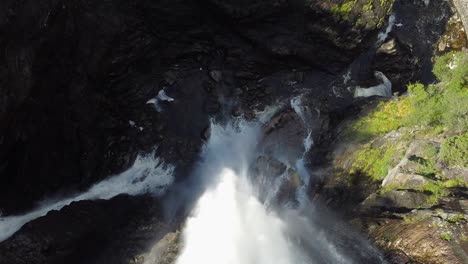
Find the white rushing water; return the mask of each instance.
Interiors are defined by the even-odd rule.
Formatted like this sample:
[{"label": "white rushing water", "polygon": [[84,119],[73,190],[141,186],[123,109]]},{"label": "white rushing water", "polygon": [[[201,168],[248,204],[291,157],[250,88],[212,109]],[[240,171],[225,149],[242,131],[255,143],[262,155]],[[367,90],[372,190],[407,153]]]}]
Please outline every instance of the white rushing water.
[{"label": "white rushing water", "polygon": [[389,17],[388,19],[387,26],[384,31],[383,31],[379,33],[377,38],[376,47],[378,47],[383,44],[383,43],[387,38],[390,32],[392,31],[395,24],[396,18],[395,14],[392,13]]},{"label": "white rushing water", "polygon": [[236,174],[233,170],[226,168],[219,172],[219,182],[216,187],[206,192],[200,199],[194,214],[188,221],[185,228],[184,239],[185,246],[176,263],[181,264],[190,264],[201,263],[210,264],[271,263],[283,264],[296,263],[302,263],[302,256],[296,252],[286,236],[286,224],[273,212],[267,211],[263,205],[253,194],[248,182],[244,176]]},{"label": "white rushing water", "polygon": [[[211,137],[204,147],[202,159],[195,176],[206,182],[209,186],[199,199],[186,222],[182,236],[183,240],[180,253],[175,264],[254,264],[351,263],[321,232],[314,227],[311,221],[301,214],[299,210],[290,207],[276,208],[268,206],[270,199],[262,202],[259,198],[258,189],[253,178],[248,169],[250,163],[256,156],[256,146],[259,141],[261,122],[247,122],[242,120],[224,126],[212,124],[211,129]],[[283,174],[269,187],[272,193],[276,192],[279,184],[287,174]],[[307,151],[311,148],[313,143],[309,132],[304,140],[304,146]],[[300,106],[299,99],[295,99],[292,105]],[[310,205],[310,202],[306,202],[303,206]],[[304,158],[298,156],[298,161]],[[308,186],[303,181],[302,186]],[[304,193],[304,199],[308,196]]]},{"label": "white rushing water", "polygon": [[51,201],[43,201],[37,209],[23,215],[14,216],[0,217],[0,242],[8,238],[21,228],[25,224],[35,219],[45,215],[50,211],[55,210],[59,210],[65,206],[75,201],[101,199],[109,199],[121,194],[136,195],[146,193],[150,193],[157,196],[163,194],[167,188],[173,183],[173,167],[169,165],[165,165],[162,161],[150,154],[146,156],[138,156],[132,167],[120,174],[104,180],[92,186],[88,191],[69,198]]},{"label": "white rushing water", "polygon": [[360,87],[356,87],[354,93],[354,97],[367,97],[374,96],[391,97],[392,95],[392,85],[389,79],[381,72],[376,71],[374,74],[377,80],[381,82],[380,84],[375,86],[364,88]]}]

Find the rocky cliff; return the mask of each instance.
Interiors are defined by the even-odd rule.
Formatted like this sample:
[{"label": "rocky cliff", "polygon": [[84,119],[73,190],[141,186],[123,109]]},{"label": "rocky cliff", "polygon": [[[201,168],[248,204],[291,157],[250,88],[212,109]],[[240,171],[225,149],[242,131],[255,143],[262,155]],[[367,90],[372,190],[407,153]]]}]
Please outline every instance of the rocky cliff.
[{"label": "rocky cliff", "polygon": [[[304,92],[307,106],[319,114],[311,117],[315,146],[308,159],[316,169],[331,161],[324,154],[334,152],[328,146],[337,139],[333,132],[350,113],[357,114],[364,101],[353,99],[348,88],[378,85],[373,71],[381,71],[389,78],[395,91],[406,92],[406,83],[420,81],[427,84],[434,82],[431,58],[452,14],[446,1],[369,1],[365,0],[291,1],[282,0],[266,1],[218,0],[194,1],[144,1],[28,0],[0,2],[0,173],[0,209],[3,216],[26,212],[43,199],[82,192],[94,183],[128,168],[139,153],[155,151],[156,155],[177,167],[176,182],[185,181],[209,132],[209,119],[243,115],[249,119],[255,111]],[[10,239],[0,243],[1,263],[142,263],[155,240],[169,241],[169,256],[178,248],[173,234],[180,223],[165,223],[159,199],[147,196],[139,197],[119,196],[108,201],[80,201],[29,223]],[[323,184],[324,194],[331,205],[346,201],[343,213],[370,196],[369,203],[378,203],[396,196],[401,189],[376,196],[378,185],[357,179],[349,185],[332,186],[334,175]],[[390,247],[382,242],[384,232],[396,226],[399,232],[406,231],[406,222],[392,222],[393,218],[404,219],[390,209],[391,217],[383,216],[384,226],[373,217],[368,223],[362,217],[360,227],[373,226],[366,230],[382,248],[402,251],[412,258],[420,253],[407,241],[408,246]],[[272,125],[271,142],[286,135],[295,135],[286,145],[297,147],[301,140],[292,128],[291,109],[286,109]],[[418,207],[414,204],[428,195],[404,190],[405,198],[396,202],[413,204],[395,207],[413,217],[408,211]],[[431,219],[450,219],[456,214],[443,208],[444,212],[427,211]],[[163,101],[155,100],[161,91],[175,100]],[[406,158],[414,154],[403,146],[399,146]],[[437,239],[444,251],[449,240]],[[103,249],[96,253],[92,240]],[[394,239],[413,237],[408,232]],[[462,201],[459,192],[452,201]],[[322,184],[317,183],[314,194]]]}]

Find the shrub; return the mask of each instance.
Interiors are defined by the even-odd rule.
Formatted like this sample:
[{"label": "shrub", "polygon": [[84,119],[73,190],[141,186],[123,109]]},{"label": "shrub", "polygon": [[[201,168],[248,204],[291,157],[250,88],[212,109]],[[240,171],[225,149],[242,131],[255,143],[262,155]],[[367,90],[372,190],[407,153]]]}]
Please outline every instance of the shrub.
[{"label": "shrub", "polygon": [[446,162],[450,165],[468,167],[468,132],[465,132],[464,134],[448,138],[442,143],[441,148],[441,159]]},{"label": "shrub", "polygon": [[454,90],[458,90],[465,89],[468,83],[468,54],[463,52],[451,52],[436,58],[433,69],[434,73],[438,79],[440,81],[450,89]]},{"label": "shrub", "polygon": [[441,106],[441,94],[434,85],[430,85],[426,87],[419,83],[408,85],[408,91],[411,108],[416,110],[411,112],[406,122],[409,125],[429,126],[434,127],[441,125],[441,117],[443,112],[443,108]]}]

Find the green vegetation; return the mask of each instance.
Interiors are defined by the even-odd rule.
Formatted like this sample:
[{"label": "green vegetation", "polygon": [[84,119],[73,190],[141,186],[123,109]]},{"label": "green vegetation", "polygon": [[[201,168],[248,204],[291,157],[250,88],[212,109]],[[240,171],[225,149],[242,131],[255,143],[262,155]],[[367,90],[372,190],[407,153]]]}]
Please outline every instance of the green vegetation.
[{"label": "green vegetation", "polygon": [[440,236],[443,240],[450,241],[452,240],[452,237],[450,233],[442,233]]},{"label": "green vegetation", "polygon": [[345,20],[349,20],[350,19],[350,15],[353,9],[357,2],[357,0],[351,0],[340,4],[335,4],[331,9],[331,11],[336,18],[340,18]]},{"label": "green vegetation", "polygon": [[[436,136],[443,133],[442,137],[447,134],[456,135],[443,140],[439,150],[436,143],[429,142],[422,146],[422,151],[417,155],[408,158],[417,164],[414,172],[429,179],[428,183],[416,191],[430,194],[426,204],[436,205],[442,197],[449,195],[451,188],[468,186],[463,177],[448,180],[442,173],[437,164],[442,161],[451,166],[457,166],[468,167],[468,53],[450,53],[435,59],[434,72],[440,83],[426,86],[418,83],[408,85],[408,95],[393,98],[379,103],[374,110],[351,125],[345,133],[349,137],[363,145],[354,155],[350,173],[366,175],[375,182],[382,180],[388,173],[389,169],[395,166],[396,160],[401,159],[397,153],[397,146],[402,146],[401,141],[409,141],[416,137]],[[398,129],[399,142],[390,142],[382,136]],[[399,188],[398,186],[385,186],[378,191],[382,193]],[[462,220],[457,218],[448,221],[458,221]],[[404,219],[408,222],[413,219]]]},{"label": "green vegetation", "polygon": [[431,179],[436,179],[436,176],[438,172],[435,168],[435,162],[432,160],[420,159],[419,163],[418,161],[418,166],[416,172],[418,174]]},{"label": "green vegetation", "polygon": [[459,52],[457,53],[451,53],[437,58],[434,67],[434,73],[441,82],[436,85],[425,86],[419,83],[408,85],[408,96],[404,96],[380,103],[374,111],[367,116],[358,121],[351,127],[350,131],[353,135],[357,135],[357,140],[367,140],[373,137],[385,134],[391,131],[405,126],[410,127],[417,127],[425,129],[431,132],[437,132],[452,130],[459,130],[464,131],[468,130],[468,53]]},{"label": "green vegetation", "polygon": [[441,159],[451,165],[468,167],[468,132],[466,132],[461,135],[448,138],[442,143],[441,148]]},{"label": "green vegetation", "polygon": [[464,215],[462,214],[458,214],[447,218],[446,221],[453,224],[456,223],[463,221],[467,220],[466,219]]},{"label": "green vegetation", "polygon": [[444,187],[447,188],[462,187],[466,187],[466,183],[463,177],[459,177],[455,179],[451,179],[443,182]]},{"label": "green vegetation", "polygon": [[417,223],[425,220],[431,217],[431,215],[429,214],[418,214],[414,216],[404,215],[403,218],[404,222],[410,224]]},{"label": "green vegetation", "polygon": [[369,176],[372,180],[377,181],[383,179],[387,175],[388,171],[392,166],[391,161],[392,157],[396,150],[396,145],[392,144],[388,146],[384,146],[377,148],[373,148],[371,144],[367,144],[361,149],[356,153],[355,159],[352,165],[351,173],[363,173]]},{"label": "green vegetation", "polygon": [[430,205],[434,205],[438,203],[440,198],[445,196],[449,193],[446,189],[442,181],[436,181],[434,182],[430,182],[426,184],[422,187],[420,191],[427,192],[431,193],[431,195],[426,202]]},{"label": "green vegetation", "polygon": [[404,124],[403,120],[411,113],[410,102],[407,97],[398,98],[385,102],[380,102],[375,110],[367,116],[362,118],[353,125],[348,133],[352,134],[358,141],[365,141],[378,135],[383,135],[389,132],[397,129],[403,126]]},{"label": "green vegetation", "polygon": [[375,1],[371,0],[368,0],[367,4],[364,5],[363,10],[365,11],[369,11],[373,9],[373,2]]}]

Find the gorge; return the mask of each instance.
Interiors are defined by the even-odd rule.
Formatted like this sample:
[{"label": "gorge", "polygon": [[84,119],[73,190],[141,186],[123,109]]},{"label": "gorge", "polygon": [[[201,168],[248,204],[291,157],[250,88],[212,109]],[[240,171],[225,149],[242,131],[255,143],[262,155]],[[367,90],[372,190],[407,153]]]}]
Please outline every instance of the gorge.
[{"label": "gorge", "polygon": [[114,263],[151,264],[232,263],[468,263],[468,167],[465,139],[467,131],[468,47],[463,21],[466,11],[460,9],[460,1],[424,0],[272,0],[264,1],[224,0],[98,1],[76,0],[19,1],[7,0],[0,2],[0,156],[0,264],[33,263]]}]

